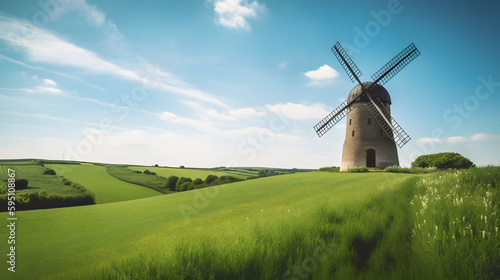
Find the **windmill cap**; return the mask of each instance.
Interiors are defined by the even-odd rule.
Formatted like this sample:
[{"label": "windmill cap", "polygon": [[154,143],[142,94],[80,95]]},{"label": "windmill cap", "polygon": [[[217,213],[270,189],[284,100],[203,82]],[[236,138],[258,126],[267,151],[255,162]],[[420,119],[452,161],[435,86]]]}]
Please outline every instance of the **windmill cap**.
[{"label": "windmill cap", "polygon": [[[368,91],[372,98],[378,97],[382,102],[386,102],[390,104],[392,104],[390,96],[388,92],[383,86],[378,84],[374,84]],[[362,92],[362,87],[358,84],[351,90],[348,96],[347,101],[350,102],[359,94]],[[362,96],[355,101],[358,101],[365,102],[369,100],[366,96],[362,95]],[[371,87],[369,86],[373,84],[373,82],[366,82],[362,83],[364,88],[366,88]]]}]

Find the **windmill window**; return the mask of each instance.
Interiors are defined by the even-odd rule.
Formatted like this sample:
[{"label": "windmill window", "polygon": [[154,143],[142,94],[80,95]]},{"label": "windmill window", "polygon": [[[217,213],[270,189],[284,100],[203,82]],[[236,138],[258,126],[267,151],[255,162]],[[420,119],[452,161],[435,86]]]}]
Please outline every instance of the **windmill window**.
[{"label": "windmill window", "polygon": [[372,124],[371,123],[371,118],[368,118],[368,125]]},{"label": "windmill window", "polygon": [[354,137],[355,133],[354,129],[353,131],[352,129],[352,137]]},{"label": "windmill window", "polygon": [[351,125],[351,120],[353,119],[349,119],[349,125]]}]

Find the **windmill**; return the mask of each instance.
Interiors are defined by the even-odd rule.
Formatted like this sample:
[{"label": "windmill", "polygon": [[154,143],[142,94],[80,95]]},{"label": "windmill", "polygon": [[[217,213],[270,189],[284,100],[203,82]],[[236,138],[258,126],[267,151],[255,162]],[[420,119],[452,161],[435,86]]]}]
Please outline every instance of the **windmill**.
[{"label": "windmill", "polygon": [[347,115],[346,134],[343,149],[340,171],[346,171],[350,168],[362,166],[382,168],[399,164],[396,145],[401,148],[410,140],[409,136],[392,117],[390,111],[391,100],[389,94],[383,85],[392,78],[408,64],[417,57],[420,53],[413,43],[403,50],[379,70],[371,76],[373,82],[361,82],[359,78],[362,74],[356,65],[351,59],[338,41],[332,48],[334,54],[352,81],[359,83],[351,91],[347,99],[317,124],[314,128],[319,137],[323,135]]}]

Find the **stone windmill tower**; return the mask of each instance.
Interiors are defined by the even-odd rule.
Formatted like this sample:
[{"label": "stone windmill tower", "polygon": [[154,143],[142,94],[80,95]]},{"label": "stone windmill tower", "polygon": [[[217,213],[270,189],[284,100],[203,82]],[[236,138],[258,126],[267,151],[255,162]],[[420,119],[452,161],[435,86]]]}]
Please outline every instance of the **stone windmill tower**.
[{"label": "stone windmill tower", "polygon": [[364,166],[369,167],[384,168],[390,166],[399,165],[398,155],[396,145],[402,147],[411,139],[392,117],[390,111],[391,99],[387,90],[382,86],[420,54],[414,43],[408,46],[372,76],[373,82],[366,82],[362,83],[359,79],[361,72],[338,42],[331,49],[352,81],[359,83],[350,92],[347,99],[314,127],[315,131],[320,137],[347,115],[346,134],[343,149],[340,171],[346,171],[350,168]]}]

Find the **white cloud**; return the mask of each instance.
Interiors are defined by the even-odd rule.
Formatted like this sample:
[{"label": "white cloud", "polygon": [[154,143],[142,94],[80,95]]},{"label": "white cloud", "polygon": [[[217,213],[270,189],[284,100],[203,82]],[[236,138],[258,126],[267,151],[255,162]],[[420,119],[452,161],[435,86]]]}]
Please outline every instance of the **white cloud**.
[{"label": "white cloud", "polygon": [[200,120],[182,117],[178,116],[173,113],[165,111],[161,114],[158,115],[159,118],[167,122],[172,123],[188,126],[192,128],[194,128],[201,131],[209,132],[216,131],[216,130],[211,122],[207,121]]},{"label": "white cloud", "polygon": [[240,108],[238,109],[230,110],[229,109],[228,114],[238,119],[247,119],[254,116],[264,116],[266,113],[263,111],[257,111],[256,109],[252,108]]},{"label": "white cloud", "polygon": [[316,119],[320,119],[326,116],[330,112],[326,109],[326,105],[316,103],[308,105],[303,104],[289,103],[280,103],[275,105],[265,105],[268,110],[275,113],[283,115],[290,119],[301,120]]},{"label": "white cloud", "polygon": [[51,87],[57,86],[57,83],[55,81],[48,79],[43,79],[43,83],[48,86],[53,86]]},{"label": "white cloud", "polygon": [[248,30],[251,29],[246,19],[248,17],[256,17],[259,10],[263,9],[263,6],[256,1],[250,3],[246,0],[218,0],[220,1],[215,1],[214,6],[215,6],[214,10],[218,15],[217,22],[222,25],[230,28],[239,29],[239,28]]},{"label": "white cloud", "polygon": [[458,143],[466,143],[479,141],[496,140],[500,140],[500,135],[495,134],[477,133],[470,136],[453,136],[446,138],[442,139],[438,138],[430,138],[426,137],[418,139],[418,142],[423,143],[449,143],[453,144]]},{"label": "white cloud", "polygon": [[336,78],[340,75],[337,71],[326,64],[324,65],[319,67],[318,69],[309,71],[304,73],[304,75],[311,81],[306,85],[309,86],[322,86],[330,84],[332,84]]},{"label": "white cloud", "polygon": [[419,138],[417,141],[420,143],[440,143],[444,141],[442,139],[436,138],[425,137],[423,138]]},{"label": "white cloud", "polygon": [[284,62],[281,62],[278,66],[279,69],[283,70],[287,68],[288,64],[288,62],[286,61],[282,61]]},{"label": "white cloud", "polygon": [[448,143],[458,143],[467,141],[467,138],[466,137],[458,136],[454,136],[447,138],[445,141]]},{"label": "white cloud", "polygon": [[23,51],[29,60],[34,62],[59,65],[70,66],[84,69],[95,74],[111,74],[127,80],[138,82],[148,86],[153,84],[155,88],[165,91],[201,100],[224,107],[227,107],[224,103],[212,96],[174,78],[167,73],[160,70],[161,75],[157,76],[147,75],[144,77],[141,71],[127,69],[116,64],[105,60],[95,53],[65,41],[59,38],[47,30],[39,28],[26,21],[0,16],[0,38]]}]

